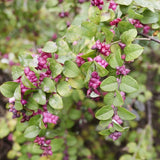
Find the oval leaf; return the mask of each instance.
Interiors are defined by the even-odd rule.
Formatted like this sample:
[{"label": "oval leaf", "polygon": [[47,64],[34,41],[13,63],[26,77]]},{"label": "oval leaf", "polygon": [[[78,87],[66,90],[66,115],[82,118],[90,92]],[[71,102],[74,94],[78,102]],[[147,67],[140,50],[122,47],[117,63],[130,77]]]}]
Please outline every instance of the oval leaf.
[{"label": "oval leaf", "polygon": [[118,107],[117,106],[118,110],[117,112],[119,117],[123,120],[132,120],[136,118],[136,116],[132,113],[130,112],[126,109],[122,107]]},{"label": "oval leaf", "polygon": [[24,133],[24,137],[28,138],[32,138],[36,137],[39,133],[40,131],[39,127],[38,127],[34,125],[33,125],[31,126],[30,126],[26,129]]},{"label": "oval leaf", "polygon": [[102,81],[101,86],[100,84],[100,88],[104,91],[115,91],[118,87],[117,79],[113,76],[111,76]]},{"label": "oval leaf", "polygon": [[122,79],[120,86],[120,90],[125,92],[130,93],[135,92],[138,88],[138,84],[136,80],[129,76],[124,76]]},{"label": "oval leaf", "polygon": [[52,108],[57,109],[62,109],[63,108],[63,104],[62,99],[58,94],[54,94],[53,96],[49,98],[49,103]]},{"label": "oval leaf", "polygon": [[113,111],[112,107],[108,106],[105,106],[103,107],[96,112],[95,117],[100,120],[105,120],[110,119],[113,115],[114,111]]}]

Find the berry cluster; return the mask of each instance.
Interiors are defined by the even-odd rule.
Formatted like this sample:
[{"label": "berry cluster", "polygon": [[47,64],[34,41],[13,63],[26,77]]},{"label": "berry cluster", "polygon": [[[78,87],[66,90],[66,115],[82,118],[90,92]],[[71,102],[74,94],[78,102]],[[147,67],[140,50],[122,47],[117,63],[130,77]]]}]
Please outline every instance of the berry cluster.
[{"label": "berry cluster", "polygon": [[97,72],[95,71],[93,72],[92,72],[90,81],[89,82],[89,88],[87,92],[87,95],[90,95],[93,90],[96,94],[100,95],[100,93],[97,89],[100,85],[101,83],[100,78]]},{"label": "berry cluster", "polygon": [[16,118],[20,117],[20,112],[15,109],[14,104],[9,104],[9,112],[12,112],[13,114],[12,118],[14,118],[12,119]]},{"label": "berry cluster", "polygon": [[130,71],[130,70],[125,68],[125,65],[117,67],[116,66],[117,71],[116,69],[116,74],[119,75],[127,75]]},{"label": "berry cluster", "polygon": [[83,53],[79,53],[76,57],[76,62],[79,68],[83,63],[85,63],[84,59],[81,57],[79,57],[83,55]]},{"label": "berry cluster", "polygon": [[116,9],[118,4],[117,4],[112,0],[111,1],[109,4],[109,9],[112,9],[114,12]]},{"label": "berry cluster", "polygon": [[137,28],[143,28],[143,32],[144,34],[148,34],[149,30],[150,30],[150,26],[142,24],[139,20],[135,19],[129,19],[129,22],[135,26]]},{"label": "berry cluster", "polygon": [[44,112],[43,113],[43,122],[46,123],[50,123],[57,124],[57,121],[59,117],[51,114],[52,113]]},{"label": "berry cluster", "polygon": [[97,56],[93,59],[90,57],[89,56],[88,61],[95,61],[104,68],[105,68],[109,65],[105,60],[100,57],[102,56]]},{"label": "berry cluster", "polygon": [[[112,118],[112,122],[108,125],[108,129],[113,127],[113,122],[120,124],[124,123],[123,122],[121,118],[117,115],[117,113],[116,109],[114,105],[110,106],[113,108],[114,112],[114,114]],[[123,134],[120,132],[115,131],[115,132],[110,134],[109,137],[115,141],[116,140]]]},{"label": "berry cluster", "polygon": [[26,76],[30,81],[31,83],[37,87],[38,85],[37,80],[38,82],[38,80],[34,72],[29,69],[31,68],[27,67],[24,69],[24,72]]},{"label": "berry cluster", "polygon": [[97,6],[101,11],[102,9],[102,7],[104,3],[103,0],[92,0],[91,2],[92,6]]},{"label": "berry cluster", "polygon": [[117,131],[109,135],[110,138],[114,140],[114,141],[118,139],[122,134],[121,132],[117,132]]},{"label": "berry cluster", "polygon": [[59,15],[60,18],[68,17],[69,16],[69,12],[60,12]]},{"label": "berry cluster", "polygon": [[93,50],[97,49],[99,52],[105,56],[109,56],[111,52],[110,47],[110,45],[108,44],[103,43],[105,42],[101,43],[98,39],[96,42],[92,47]]},{"label": "berry cluster", "polygon": [[121,20],[121,18],[118,18],[110,22],[110,25],[113,26],[115,25],[116,27]]},{"label": "berry cluster", "polygon": [[51,140],[45,140],[45,137],[40,137],[38,135],[34,141],[34,143],[36,143],[41,146],[41,149],[45,151],[43,152],[42,156],[46,156],[51,155],[53,154],[51,148],[52,150],[51,144],[50,146]]}]

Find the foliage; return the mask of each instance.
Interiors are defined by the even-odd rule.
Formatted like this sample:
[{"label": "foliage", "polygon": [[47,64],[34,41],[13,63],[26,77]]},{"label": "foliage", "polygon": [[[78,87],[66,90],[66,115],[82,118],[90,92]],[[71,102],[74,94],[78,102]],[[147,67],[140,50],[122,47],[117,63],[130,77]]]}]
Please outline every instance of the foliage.
[{"label": "foliage", "polygon": [[[7,123],[1,118],[0,138],[7,136],[11,131],[14,144],[11,151],[7,154],[10,159],[18,157],[18,160],[39,159],[55,159],[59,160],[94,159],[115,159],[114,155],[104,152],[110,147],[102,142],[104,138],[109,142],[111,138],[118,146],[129,134],[128,143],[124,149],[128,153],[121,156],[120,160],[131,159],[139,160],[155,158],[157,156],[153,147],[152,136],[152,127],[150,123],[136,133],[128,130],[130,125],[134,129],[134,118],[137,122],[140,118],[139,114],[144,113],[144,103],[151,100],[152,94],[145,86],[146,81],[139,67],[147,71],[146,61],[147,61],[146,51],[149,47],[155,49],[159,44],[159,33],[154,32],[159,29],[160,3],[155,0],[151,2],[147,0],[143,1],[131,0],[99,1],[91,0],[91,2],[67,0],[67,1],[57,1],[48,0],[47,2],[39,1],[31,3],[33,1],[18,1],[14,2],[1,2],[1,17],[3,21],[1,28],[2,36],[0,43],[5,45],[1,48],[3,58],[1,61],[9,58],[3,55],[8,49],[14,52],[15,63],[12,69],[12,73],[13,81],[6,82],[0,86],[0,90],[3,95],[10,99],[7,107],[17,121],[11,119],[10,113],[8,112]],[[23,36],[30,40],[32,51],[22,52],[20,48],[15,47],[16,49],[9,47],[17,37],[18,46],[25,41],[20,42]],[[3,40],[14,27],[17,30],[13,37],[9,35],[10,40]],[[12,127],[7,128],[8,123],[13,123]],[[58,38],[53,37],[54,33],[58,33]],[[86,145],[88,140],[91,144],[90,146]],[[26,49],[22,44],[22,50]],[[12,10],[15,14],[10,14]],[[17,31],[21,31],[21,36]],[[71,22],[66,24],[67,20]],[[132,71],[135,67],[136,71]],[[18,18],[19,23],[16,22]],[[142,62],[143,57],[145,61]]]}]

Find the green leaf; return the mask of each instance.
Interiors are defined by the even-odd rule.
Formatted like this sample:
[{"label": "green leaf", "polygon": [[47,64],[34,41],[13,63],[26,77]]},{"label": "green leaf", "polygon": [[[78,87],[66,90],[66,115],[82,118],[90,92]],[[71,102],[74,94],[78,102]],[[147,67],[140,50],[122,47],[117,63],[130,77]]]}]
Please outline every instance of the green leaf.
[{"label": "green leaf", "polygon": [[15,88],[14,96],[16,100],[21,100],[21,92],[20,83],[16,89]]},{"label": "green leaf", "polygon": [[4,96],[10,98],[14,96],[14,93],[19,84],[19,83],[14,82],[10,81],[4,83],[0,86],[0,90],[3,95]]},{"label": "green leaf", "polygon": [[62,65],[58,63],[54,60],[52,58],[48,60],[50,64],[50,68],[52,73],[52,77],[54,78],[58,76],[60,74],[62,74],[60,73],[64,70],[63,69]]},{"label": "green leaf", "polygon": [[[132,156],[128,154],[124,154],[126,155],[122,155],[120,159],[121,160],[131,160],[133,156]],[[137,160],[138,160],[138,159],[137,158]]]},{"label": "green leaf", "polygon": [[125,61],[126,60],[127,61],[131,61],[137,58],[141,55],[143,51],[143,47],[137,44],[131,44],[129,45],[124,48],[124,52],[126,55]]},{"label": "green leaf", "polygon": [[114,124],[113,122],[113,127],[116,131],[123,132],[124,131],[123,127],[120,126],[122,125],[120,125],[114,120],[113,119]]},{"label": "green leaf", "polygon": [[72,120],[78,120],[81,116],[81,111],[73,108],[69,111],[69,118]]},{"label": "green leaf", "polygon": [[67,82],[63,81],[61,82],[57,85],[57,91],[60,95],[65,97],[70,95],[71,93],[71,87]]},{"label": "green leaf", "polygon": [[119,66],[122,66],[123,62],[123,60],[121,58],[121,51],[119,46],[117,45],[112,45],[111,48],[111,50],[113,54],[110,55],[109,64],[112,68],[115,68]]},{"label": "green leaf", "polygon": [[51,8],[57,5],[58,4],[58,0],[53,0],[55,1],[49,0],[47,0],[46,6],[47,8]]},{"label": "green leaf", "polygon": [[27,102],[27,108],[32,110],[36,110],[40,107],[39,106],[35,100],[31,97],[30,96]]},{"label": "green leaf", "polygon": [[113,104],[115,106],[119,106],[123,105],[124,101],[123,103],[123,99],[119,91],[117,89],[116,91],[116,95],[114,99]]},{"label": "green leaf", "polygon": [[12,76],[13,80],[15,80],[19,78],[19,77],[23,75],[24,72],[23,71],[21,67],[17,66],[13,66],[12,69]]},{"label": "green leaf", "polygon": [[29,125],[31,126],[32,125],[38,125],[40,123],[41,119],[41,115],[36,115],[32,117],[31,117],[29,121]]},{"label": "green leaf", "polygon": [[135,115],[124,108],[122,107],[118,107],[117,106],[118,110],[117,112],[119,117],[123,120],[132,120],[136,118],[136,116]]},{"label": "green leaf", "polygon": [[55,138],[57,139],[53,139],[51,142],[52,151],[55,152],[59,151],[64,145],[64,140],[59,138]]},{"label": "green leaf", "polygon": [[107,105],[112,105],[114,100],[114,93],[107,93],[104,97],[104,103]]},{"label": "green leaf", "polygon": [[107,106],[105,106],[103,107],[96,112],[95,117],[100,120],[105,120],[109,119],[113,116],[114,112],[112,108],[113,107]]},{"label": "green leaf", "polygon": [[57,51],[57,46],[55,42],[49,41],[45,44],[45,45],[43,49],[42,50],[43,52],[52,53]]},{"label": "green leaf", "polygon": [[138,13],[134,10],[130,8],[128,10],[128,15],[130,18],[137,19],[142,19],[143,17],[144,16]]},{"label": "green leaf", "polygon": [[63,107],[63,103],[62,99],[58,94],[54,94],[53,96],[49,98],[49,103],[52,108],[57,109],[62,109]]},{"label": "green leaf", "polygon": [[81,30],[80,26],[75,25],[71,25],[67,30],[67,34],[66,32],[65,36],[68,42],[73,42],[79,40],[81,35]]},{"label": "green leaf", "polygon": [[118,85],[116,77],[112,76],[109,77],[102,81],[101,86],[100,84],[100,88],[104,91],[115,91],[118,87]]},{"label": "green leaf", "polygon": [[88,16],[90,16],[87,18],[91,19],[89,20],[97,24],[100,22],[101,15],[101,11],[97,8],[99,7],[95,7],[93,6],[89,8]]},{"label": "green leaf", "polygon": [[18,110],[22,110],[23,108],[23,107],[20,101],[15,101],[15,109]]},{"label": "green leaf", "polygon": [[1,123],[0,128],[0,139],[4,138],[5,137],[9,134],[10,131],[6,121],[4,118],[1,118],[0,121],[0,125]]},{"label": "green leaf", "polygon": [[86,22],[88,21],[84,22],[81,24],[82,28],[82,35],[85,37],[91,38],[96,34],[98,26],[97,28],[97,25],[91,22]]},{"label": "green leaf", "polygon": [[94,62],[96,66],[96,71],[97,71],[99,76],[102,77],[106,76],[109,72],[108,71],[108,70],[104,68],[96,62],[94,60]]},{"label": "green leaf", "polygon": [[110,129],[104,129],[106,130],[102,130],[102,131],[98,133],[101,135],[105,136],[109,136],[111,134],[109,130]]},{"label": "green leaf", "polygon": [[132,0],[116,0],[115,2],[118,4],[123,5],[127,5],[127,6],[131,4],[132,2]]},{"label": "green leaf", "polygon": [[56,91],[55,88],[55,82],[49,78],[45,77],[47,78],[44,78],[42,82],[40,87],[41,87],[43,91],[47,93],[51,93]]},{"label": "green leaf", "polygon": [[34,125],[31,125],[33,126],[29,126],[28,129],[27,127],[24,133],[24,137],[29,138],[34,138],[38,135],[40,131],[39,127],[38,127]]},{"label": "green leaf", "polygon": [[79,69],[75,63],[71,61],[66,61],[64,64],[64,69],[63,74],[67,77],[72,78],[76,77],[80,74],[80,70]]},{"label": "green leaf", "polygon": [[39,89],[38,92],[37,92],[33,94],[33,98],[38,104],[45,105],[46,103],[46,95],[43,91]]},{"label": "green leaf", "polygon": [[72,87],[78,89],[80,89],[84,87],[84,82],[82,78],[80,77],[78,77],[74,79],[69,79],[68,82],[71,86]]},{"label": "green leaf", "polygon": [[108,28],[104,27],[102,27],[102,31],[104,32],[105,36],[106,43],[111,43],[112,39],[113,39],[114,35]]},{"label": "green leaf", "polygon": [[142,7],[147,8],[153,12],[154,12],[154,7],[152,2],[150,1],[152,0],[134,0],[137,6],[138,5]]},{"label": "green leaf", "polygon": [[36,86],[32,84],[28,78],[24,75],[23,75],[21,79],[22,82],[24,86],[26,86],[28,88],[36,88]]},{"label": "green leaf", "polygon": [[120,33],[122,33],[131,29],[135,29],[135,28],[130,22],[122,21],[118,23],[118,29]]},{"label": "green leaf", "polygon": [[145,24],[150,24],[155,23],[159,21],[159,13],[157,12],[154,13],[148,10],[146,10],[145,12],[144,10],[143,16],[144,16],[141,20],[142,23]]},{"label": "green leaf", "polygon": [[137,34],[137,30],[135,29],[130,29],[130,30],[123,32],[123,33],[120,38],[121,38],[121,41],[126,44],[129,44],[136,38]]},{"label": "green leaf", "polygon": [[127,93],[131,93],[137,91],[138,87],[138,84],[136,80],[129,76],[124,76],[122,79],[120,86],[120,90]]}]

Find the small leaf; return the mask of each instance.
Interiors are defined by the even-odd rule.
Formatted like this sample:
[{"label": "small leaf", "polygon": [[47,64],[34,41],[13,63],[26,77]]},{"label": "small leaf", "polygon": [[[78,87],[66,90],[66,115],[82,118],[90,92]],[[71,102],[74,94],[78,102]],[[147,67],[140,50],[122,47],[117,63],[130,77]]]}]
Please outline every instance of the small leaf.
[{"label": "small leaf", "polygon": [[0,86],[0,90],[2,94],[6,97],[10,98],[14,96],[14,93],[19,84],[19,83],[9,81],[4,83]]},{"label": "small leaf", "polygon": [[63,103],[62,99],[58,94],[54,94],[53,96],[49,98],[49,103],[52,108],[57,109],[62,109],[63,107]]},{"label": "small leaf", "polygon": [[71,87],[67,82],[64,81],[60,82],[57,86],[57,91],[60,95],[66,97],[64,96],[69,96],[71,93]]},{"label": "small leaf", "polygon": [[81,27],[77,25],[71,25],[67,30],[67,34],[66,32],[65,36],[68,42],[73,42],[79,40],[81,35]]},{"label": "small leaf", "polygon": [[116,131],[123,132],[124,130],[122,126],[121,128],[121,124],[120,126],[114,119],[113,121],[113,127]]},{"label": "small leaf", "polygon": [[34,125],[31,125],[33,126],[29,126],[28,129],[27,127],[24,133],[24,137],[29,138],[34,138],[38,135],[40,131],[39,127],[38,127]]},{"label": "small leaf", "polygon": [[21,67],[17,66],[13,66],[12,69],[12,76],[13,80],[15,80],[19,78],[19,77],[23,75],[24,72],[23,71]]},{"label": "small leaf", "polygon": [[123,33],[120,38],[121,38],[121,41],[126,44],[129,44],[136,38],[137,34],[137,30],[135,29],[130,29],[130,30],[123,32]]},{"label": "small leaf", "polygon": [[106,130],[102,130],[102,131],[98,133],[101,135],[105,136],[109,136],[111,133],[109,129],[104,129]]},{"label": "small leaf", "polygon": [[114,93],[107,93],[104,97],[104,103],[107,105],[112,105],[114,100]]},{"label": "small leaf", "polygon": [[117,79],[113,76],[111,76],[102,81],[101,86],[100,84],[100,88],[104,91],[115,91],[118,87]]},{"label": "small leaf", "polygon": [[112,68],[115,68],[119,66],[122,66],[123,62],[123,60],[121,58],[121,51],[119,46],[117,45],[112,45],[111,48],[111,50],[113,54],[110,55],[109,64]]},{"label": "small leaf", "polygon": [[136,118],[136,116],[135,115],[124,108],[122,107],[118,107],[117,106],[118,110],[117,112],[119,117],[123,120],[132,120]]},{"label": "small leaf", "polygon": [[138,89],[138,85],[136,80],[129,76],[124,76],[122,79],[120,86],[120,90],[126,92],[126,93],[130,93],[134,92]]},{"label": "small leaf", "polygon": [[54,60],[51,58],[48,60],[50,64],[50,68],[52,73],[52,77],[54,78],[58,76],[60,74],[62,74],[60,73],[64,70],[63,69],[62,65],[58,63]]},{"label": "small leaf", "polygon": [[27,108],[32,110],[36,110],[40,107],[39,106],[35,100],[31,97],[30,96],[27,102]]},{"label": "small leaf", "polygon": [[116,91],[116,95],[114,99],[113,104],[115,106],[119,106],[123,105],[124,101],[123,103],[123,99],[119,91],[117,89]]},{"label": "small leaf", "polygon": [[92,38],[96,33],[98,28],[98,27],[95,23],[89,22],[85,21],[87,22],[84,22],[81,24],[82,28],[82,33],[84,37]]},{"label": "small leaf", "polygon": [[67,77],[72,78],[76,77],[80,74],[80,70],[79,69],[75,63],[71,61],[66,61],[64,64],[64,69],[63,74]]},{"label": "small leaf", "polygon": [[16,101],[15,104],[15,109],[18,110],[22,110],[23,108],[23,107],[20,101]]},{"label": "small leaf", "polygon": [[24,74],[21,79],[22,82],[24,86],[26,86],[28,88],[36,88],[36,86],[32,84],[30,80],[29,80]]},{"label": "small leaf", "polygon": [[78,120],[81,116],[81,111],[76,109],[71,109],[69,113],[69,118],[72,120]]},{"label": "small leaf", "polygon": [[137,58],[141,55],[143,51],[143,47],[137,44],[131,44],[129,45],[124,48],[124,52],[126,55],[125,61],[126,60],[127,61],[131,61]]},{"label": "small leaf", "polygon": [[71,86],[72,87],[78,89],[80,89],[84,87],[84,82],[82,78],[80,77],[76,77],[78,78],[72,79],[70,78],[68,81],[68,82]]},{"label": "small leaf", "polygon": [[135,29],[134,25],[131,24],[131,23],[124,21],[122,21],[118,23],[118,29],[120,33],[122,33],[131,29]]},{"label": "small leaf", "polygon": [[99,7],[97,7],[91,6],[93,7],[89,7],[88,17],[90,20],[91,21],[97,24],[100,22],[101,15],[101,11],[97,8]]},{"label": "small leaf", "polygon": [[57,46],[55,42],[49,41],[45,44],[45,45],[43,49],[42,50],[43,52],[52,53],[57,51]]},{"label": "small leaf", "polygon": [[14,96],[16,100],[21,100],[21,89],[19,84],[18,87],[15,89]]},{"label": "small leaf", "polygon": [[132,2],[132,0],[116,0],[116,3],[122,5],[127,5],[127,6],[131,4]]},{"label": "small leaf", "polygon": [[104,27],[102,27],[102,31],[104,32],[105,36],[106,43],[111,43],[112,39],[113,39],[114,35],[108,28]]},{"label": "small leaf", "polygon": [[33,98],[38,104],[45,105],[46,103],[46,95],[43,91],[39,89],[38,92],[37,92],[33,94]]},{"label": "small leaf", "polygon": [[44,92],[49,93],[55,92],[55,82],[49,78],[45,77],[47,78],[44,78],[42,82],[40,87],[41,87]]},{"label": "small leaf", "polygon": [[96,62],[94,60],[94,62],[96,66],[96,71],[97,71],[99,76],[102,77],[106,76],[109,72],[108,71],[108,70],[104,68]]},{"label": "small leaf", "polygon": [[105,120],[109,119],[113,116],[114,112],[112,108],[113,107],[107,106],[105,106],[103,107],[96,112],[95,117],[100,120]]}]

